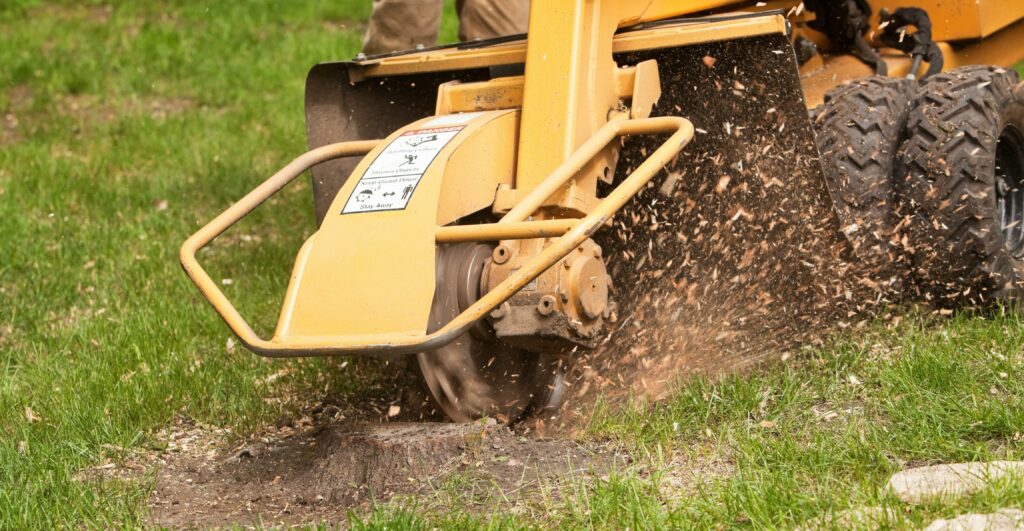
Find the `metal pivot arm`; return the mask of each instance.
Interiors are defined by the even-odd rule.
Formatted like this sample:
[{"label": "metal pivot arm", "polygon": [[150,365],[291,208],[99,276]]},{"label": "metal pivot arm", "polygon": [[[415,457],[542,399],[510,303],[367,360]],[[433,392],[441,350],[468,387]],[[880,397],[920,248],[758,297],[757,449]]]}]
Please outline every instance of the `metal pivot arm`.
[{"label": "metal pivot arm", "polygon": [[[513,217],[511,211],[500,223],[470,226],[438,228],[436,241],[458,241],[537,237],[565,232],[525,265],[436,332],[422,335],[387,334],[266,340],[259,337],[196,260],[196,253],[303,172],[315,165],[335,158],[367,153],[381,141],[349,142],[325,146],[302,155],[186,240],[180,252],[181,263],[192,280],[246,347],[256,353],[270,357],[318,356],[350,354],[405,354],[434,350],[453,341],[473,325],[586,240],[633,197],[693,139],[694,127],[688,120],[676,116],[632,120],[616,119],[607,124],[564,163],[553,171],[535,192],[523,199],[525,204]],[[543,203],[550,190],[556,190],[611,141],[620,136],[667,133],[672,135],[627,177],[585,217],[571,222],[523,221],[514,218],[530,216],[530,205]]]}]

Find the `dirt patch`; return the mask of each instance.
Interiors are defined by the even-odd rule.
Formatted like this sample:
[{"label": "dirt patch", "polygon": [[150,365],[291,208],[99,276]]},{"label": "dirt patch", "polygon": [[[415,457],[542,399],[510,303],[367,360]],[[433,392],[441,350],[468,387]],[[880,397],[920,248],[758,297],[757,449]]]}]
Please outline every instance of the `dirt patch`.
[{"label": "dirt patch", "polygon": [[21,138],[20,132],[21,120],[19,117],[24,115],[31,108],[33,101],[33,90],[27,85],[17,85],[7,90],[5,94],[7,102],[0,124],[0,146],[13,144]]},{"label": "dirt patch", "polygon": [[735,463],[729,454],[729,449],[710,447],[703,448],[695,448],[677,452],[670,463],[660,473],[659,490],[666,499],[675,500],[687,498],[698,494],[712,482],[733,476],[735,472]]},{"label": "dirt patch", "polygon": [[114,9],[112,5],[95,5],[47,3],[29,10],[28,16],[34,18],[46,18],[65,22],[74,21],[84,21],[95,24],[107,24],[113,15]]},{"label": "dirt patch", "polygon": [[126,98],[115,100],[92,94],[61,95],[48,108],[53,110],[33,110],[34,92],[30,85],[19,85],[8,89],[5,93],[7,104],[0,118],[0,145],[11,145],[21,140],[32,122],[48,118],[50,111],[62,119],[72,121],[82,127],[89,127],[109,125],[123,119],[141,116],[147,116],[155,120],[161,120],[180,115],[197,108],[196,101],[188,97],[166,96],[141,96],[133,95]]},{"label": "dirt patch", "polygon": [[122,100],[112,101],[93,94],[81,94],[61,98],[55,107],[61,115],[83,124],[101,125],[113,123],[126,117],[145,116],[158,120],[178,115],[196,108],[195,100],[182,97],[158,97],[154,96],[142,97],[134,95]]},{"label": "dirt patch", "polygon": [[179,455],[187,455],[193,458],[200,456],[214,457],[218,451],[218,446],[229,434],[227,429],[199,424],[188,419],[176,418],[174,422],[159,433],[154,447],[146,447],[124,448],[106,444],[102,446],[103,456],[102,462],[79,471],[73,476],[76,481],[85,482],[100,482],[108,480],[133,481],[144,478],[150,471]]},{"label": "dirt patch", "polygon": [[149,503],[151,525],[174,527],[202,527],[231,525],[282,525],[323,522],[345,523],[349,511],[366,512],[372,504],[414,495],[419,506],[443,510],[449,500],[465,508],[497,498],[513,504],[530,503],[530,498],[559,497],[559,488],[572,478],[606,474],[616,461],[626,459],[603,447],[582,445],[568,440],[528,439],[494,423],[459,424],[441,423],[377,423],[337,421],[332,418],[298,430],[284,424],[231,450],[217,445],[217,434],[203,435],[185,423],[171,435],[178,451],[167,451],[159,460],[156,486]]},{"label": "dirt patch", "polygon": [[20,135],[18,131],[19,122],[16,116],[12,113],[5,113],[2,120],[0,123],[0,146],[9,145],[16,143],[20,140]]}]

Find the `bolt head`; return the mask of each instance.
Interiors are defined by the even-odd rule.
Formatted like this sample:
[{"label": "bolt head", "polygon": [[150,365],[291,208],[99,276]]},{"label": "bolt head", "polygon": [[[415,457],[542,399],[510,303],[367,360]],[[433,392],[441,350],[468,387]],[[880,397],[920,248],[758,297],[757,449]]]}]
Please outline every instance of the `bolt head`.
[{"label": "bolt head", "polygon": [[510,304],[506,301],[496,308],[490,313],[491,318],[496,319],[501,319],[505,317],[510,311]]},{"label": "bolt head", "polygon": [[555,310],[556,306],[556,302],[555,298],[550,295],[546,295],[540,299],[537,306],[537,310],[541,315],[546,316],[551,314]]},{"label": "bolt head", "polygon": [[502,244],[497,246],[494,250],[492,254],[492,260],[497,264],[503,264],[508,262],[512,255],[512,250],[506,245]]}]

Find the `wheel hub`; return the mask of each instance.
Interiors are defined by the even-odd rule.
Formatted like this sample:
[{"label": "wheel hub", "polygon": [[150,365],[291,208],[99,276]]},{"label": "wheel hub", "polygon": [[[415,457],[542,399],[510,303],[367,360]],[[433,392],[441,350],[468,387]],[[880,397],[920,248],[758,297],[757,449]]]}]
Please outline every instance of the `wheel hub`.
[{"label": "wheel hub", "polygon": [[1010,125],[1001,134],[997,145],[996,156],[995,183],[997,203],[997,213],[1007,249],[1016,257],[1024,256],[1024,135],[1017,127]]},{"label": "wheel hub", "polygon": [[[561,359],[512,347],[499,341],[485,320],[481,320],[477,325],[448,345],[434,351],[417,354],[417,360],[426,386],[440,408],[455,422],[468,422],[484,416],[492,416],[503,422],[510,422],[536,411],[556,408],[561,403],[565,389]],[[493,251],[493,246],[476,243],[438,245],[435,295],[430,314],[429,330],[437,330],[480,298],[482,272]]]},{"label": "wheel hub", "polygon": [[[611,299],[612,282],[604,264],[601,247],[589,238],[554,265],[547,269],[490,315],[490,321],[497,337],[510,344],[533,351],[567,351],[577,348],[595,348],[601,340],[607,323],[613,321],[615,304]],[[493,259],[484,272],[484,282],[488,290],[494,290],[511,275],[525,267],[544,249],[547,242],[538,240],[504,241],[495,249]]]}]

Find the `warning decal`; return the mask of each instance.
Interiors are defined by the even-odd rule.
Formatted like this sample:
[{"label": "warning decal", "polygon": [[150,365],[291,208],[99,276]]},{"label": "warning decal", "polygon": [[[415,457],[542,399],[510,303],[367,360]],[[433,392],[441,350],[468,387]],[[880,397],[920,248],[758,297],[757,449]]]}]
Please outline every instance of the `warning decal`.
[{"label": "warning decal", "polygon": [[465,127],[456,127],[441,127],[408,131],[397,138],[386,147],[368,167],[353,190],[341,214],[397,210],[405,209],[425,172],[441,150]]}]

